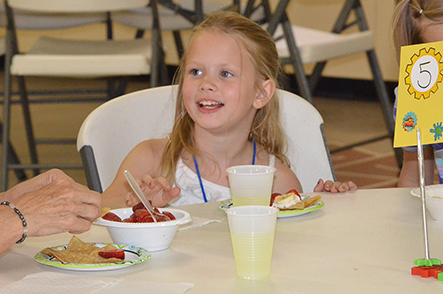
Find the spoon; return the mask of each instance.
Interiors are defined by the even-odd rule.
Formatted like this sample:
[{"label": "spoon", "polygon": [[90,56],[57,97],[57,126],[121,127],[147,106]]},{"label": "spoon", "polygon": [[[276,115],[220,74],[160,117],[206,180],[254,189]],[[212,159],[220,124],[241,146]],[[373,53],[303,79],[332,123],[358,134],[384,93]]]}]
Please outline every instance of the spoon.
[{"label": "spoon", "polygon": [[166,219],[167,220],[171,220],[167,215],[160,213],[156,212],[153,208],[149,201],[146,197],[135,179],[128,170],[124,170],[124,174],[129,184],[136,195],[147,209],[148,211],[151,215],[155,223],[157,222],[156,216],[157,217],[161,217]]}]

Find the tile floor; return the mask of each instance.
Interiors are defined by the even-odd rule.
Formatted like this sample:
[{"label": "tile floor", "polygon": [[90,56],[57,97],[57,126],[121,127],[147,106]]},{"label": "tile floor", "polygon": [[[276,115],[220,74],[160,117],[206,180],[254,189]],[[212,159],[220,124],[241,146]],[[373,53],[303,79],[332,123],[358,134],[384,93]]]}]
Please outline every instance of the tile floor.
[{"label": "tile floor", "polygon": [[[374,102],[342,100],[329,98],[315,97],[315,104],[325,121],[324,125],[327,141],[331,149],[373,138],[382,136],[387,134],[379,105]],[[396,185],[399,171],[390,140],[385,139],[380,141],[333,154],[332,159],[336,172],[339,181],[354,180],[360,188],[393,187]],[[35,128],[35,134],[37,138],[62,136],[66,138],[75,138],[83,119],[102,102],[94,102],[90,103],[69,103],[63,104],[49,103],[36,103],[31,106]],[[63,90],[84,89],[102,91],[106,82],[99,80],[82,81],[65,79],[52,80],[36,78],[27,79],[29,89],[34,93],[31,97],[32,101],[44,98],[55,98],[51,96],[37,94],[38,92],[50,90]],[[38,150],[41,162],[60,162],[74,164],[81,164],[81,159],[74,145],[56,146],[39,145]],[[12,141],[21,158],[27,158],[26,141],[24,134],[21,111],[20,107],[16,103],[13,107],[12,118]],[[80,183],[86,184],[83,170],[66,170],[67,173]],[[144,88],[148,85],[141,78],[130,83],[129,92]],[[10,174],[10,186],[16,183],[15,175]],[[88,97],[103,97],[103,94],[89,94]],[[71,98],[82,97],[86,95],[70,94]],[[55,120],[49,122],[46,118],[51,115]],[[61,123],[53,123],[57,120]]]}]

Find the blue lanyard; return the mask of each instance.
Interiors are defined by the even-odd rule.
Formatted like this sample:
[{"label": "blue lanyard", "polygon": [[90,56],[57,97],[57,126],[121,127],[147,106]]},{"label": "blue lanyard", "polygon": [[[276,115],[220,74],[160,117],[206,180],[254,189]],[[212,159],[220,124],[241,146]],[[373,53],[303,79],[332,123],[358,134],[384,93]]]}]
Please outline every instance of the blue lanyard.
[{"label": "blue lanyard", "polygon": [[[207,202],[208,202],[204,188],[198,165],[197,162],[195,154],[193,155],[193,159],[195,167],[202,193],[204,201]],[[252,165],[255,165],[256,151],[256,144],[254,140],[252,140],[253,144],[253,154]]]}]

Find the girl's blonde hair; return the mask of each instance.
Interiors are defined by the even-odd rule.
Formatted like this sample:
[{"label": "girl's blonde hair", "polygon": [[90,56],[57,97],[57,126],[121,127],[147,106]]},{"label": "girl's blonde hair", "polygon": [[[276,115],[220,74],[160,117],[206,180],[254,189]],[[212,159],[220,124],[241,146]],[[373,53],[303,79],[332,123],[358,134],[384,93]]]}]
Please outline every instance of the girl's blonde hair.
[{"label": "girl's blonde hair", "polygon": [[403,46],[424,43],[422,36],[423,31],[429,26],[443,23],[443,0],[399,0],[394,12],[393,23],[393,38],[397,56],[399,60],[401,46]]},{"label": "girl's blonde hair", "polygon": [[[190,42],[200,33],[216,30],[226,34],[237,40],[247,51],[256,71],[256,86],[261,87],[261,81],[271,79],[278,86],[278,79],[281,71],[279,59],[275,44],[271,36],[257,24],[235,12],[220,11],[212,14],[203,22],[194,28]],[[162,174],[168,179],[174,178],[176,164],[181,152],[185,150],[192,154],[198,154],[191,142],[194,130],[194,123],[185,108],[183,100],[183,89],[184,71],[187,60],[187,49],[182,58],[174,80],[178,87],[175,120],[173,129],[171,134],[162,159]],[[263,147],[268,153],[272,154],[289,166],[289,162],[285,155],[286,149],[286,139],[279,120],[279,103],[275,93],[267,105],[257,111],[252,124],[250,136],[255,142]]]}]

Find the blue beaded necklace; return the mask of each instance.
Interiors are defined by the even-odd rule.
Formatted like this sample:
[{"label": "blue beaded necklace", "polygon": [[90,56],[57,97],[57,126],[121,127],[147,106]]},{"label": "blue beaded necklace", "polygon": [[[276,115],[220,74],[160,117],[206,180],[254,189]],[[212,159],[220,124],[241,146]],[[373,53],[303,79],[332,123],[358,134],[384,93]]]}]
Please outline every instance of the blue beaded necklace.
[{"label": "blue beaded necklace", "polygon": [[[193,159],[195,167],[202,193],[204,201],[207,202],[208,202],[204,188],[198,165],[197,162],[195,154],[193,155]],[[252,165],[255,165],[256,149],[256,144],[254,140],[252,140],[253,146],[253,154]]]}]

